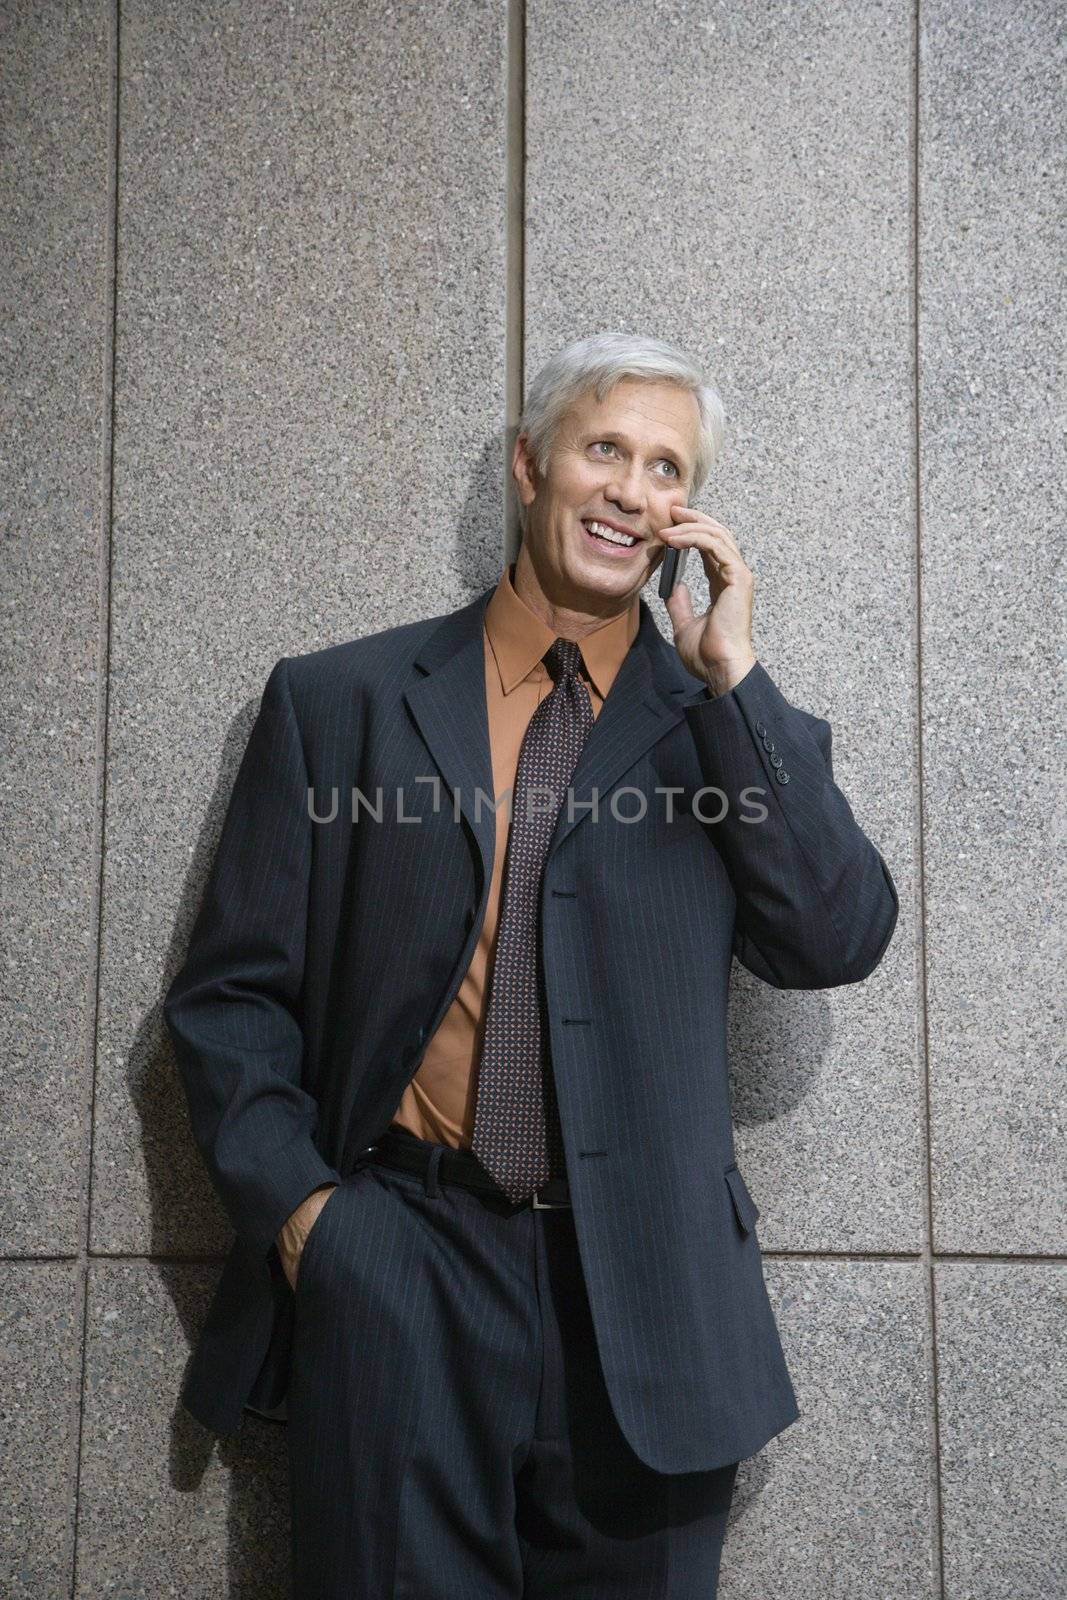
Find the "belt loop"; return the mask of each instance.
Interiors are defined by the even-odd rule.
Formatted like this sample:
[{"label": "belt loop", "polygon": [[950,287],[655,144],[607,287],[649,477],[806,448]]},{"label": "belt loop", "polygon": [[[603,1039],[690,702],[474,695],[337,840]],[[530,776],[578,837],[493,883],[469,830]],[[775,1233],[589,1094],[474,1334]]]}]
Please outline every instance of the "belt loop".
[{"label": "belt loop", "polygon": [[425,1192],[427,1196],[437,1198],[440,1193],[438,1178],[438,1170],[445,1148],[441,1145],[435,1145],[430,1154],[425,1172]]},{"label": "belt loop", "polygon": [[375,1164],[379,1145],[376,1143],[362,1148],[357,1157],[355,1165],[355,1173],[359,1173],[367,1167]]}]

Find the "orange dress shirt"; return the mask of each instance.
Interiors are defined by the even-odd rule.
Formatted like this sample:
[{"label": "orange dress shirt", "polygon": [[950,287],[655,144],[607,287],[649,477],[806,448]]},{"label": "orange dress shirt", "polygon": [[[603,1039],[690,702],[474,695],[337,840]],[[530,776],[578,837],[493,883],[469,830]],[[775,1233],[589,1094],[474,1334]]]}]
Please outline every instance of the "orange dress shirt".
[{"label": "orange dress shirt", "polygon": [[[557,635],[525,604],[512,587],[513,566],[505,569],[486,608],[483,631],[487,709],[496,811],[495,855],[484,921],[472,960],[453,1001],[430,1040],[415,1075],[408,1084],[391,1121],[426,1140],[469,1149],[473,1132],[477,1082],[476,1064],[480,1056],[498,923],[511,809],[502,798],[514,785],[521,745],[529,721],[540,700],[552,690],[552,679],[542,659]],[[626,610],[579,640],[583,674],[595,719],[639,627],[639,607],[636,595]]]}]

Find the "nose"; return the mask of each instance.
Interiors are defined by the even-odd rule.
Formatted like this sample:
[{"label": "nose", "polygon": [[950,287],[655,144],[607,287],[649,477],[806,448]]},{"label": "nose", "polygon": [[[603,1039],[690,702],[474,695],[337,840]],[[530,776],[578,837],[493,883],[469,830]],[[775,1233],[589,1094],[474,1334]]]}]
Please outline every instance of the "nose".
[{"label": "nose", "polygon": [[644,477],[640,463],[634,459],[627,471],[619,464],[616,471],[605,490],[606,497],[622,511],[629,515],[639,514],[645,507]]}]

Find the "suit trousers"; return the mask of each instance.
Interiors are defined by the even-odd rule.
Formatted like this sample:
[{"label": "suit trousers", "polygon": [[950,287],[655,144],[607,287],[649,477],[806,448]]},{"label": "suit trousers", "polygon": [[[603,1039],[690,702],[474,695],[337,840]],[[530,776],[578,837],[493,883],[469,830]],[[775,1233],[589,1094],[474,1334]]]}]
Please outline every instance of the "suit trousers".
[{"label": "suit trousers", "polygon": [[684,1474],[661,1474],[637,1458],[618,1428],[604,1384],[570,1208],[537,1209],[437,1178],[437,1159],[422,1174],[386,1167],[370,1157],[331,1194],[309,1233],[298,1270],[287,1408],[294,1600],[669,1600],[713,1600],[738,1464]]}]

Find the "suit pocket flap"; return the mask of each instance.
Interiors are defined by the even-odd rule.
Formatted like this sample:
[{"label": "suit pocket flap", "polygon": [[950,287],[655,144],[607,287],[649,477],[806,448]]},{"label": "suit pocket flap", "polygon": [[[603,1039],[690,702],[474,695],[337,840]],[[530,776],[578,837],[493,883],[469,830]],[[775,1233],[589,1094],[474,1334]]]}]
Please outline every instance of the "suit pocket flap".
[{"label": "suit pocket flap", "polygon": [[746,1233],[752,1229],[760,1213],[735,1162],[723,1169],[739,1224]]}]

